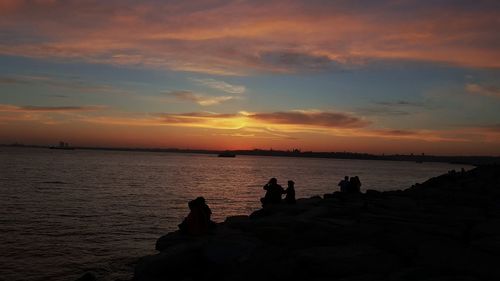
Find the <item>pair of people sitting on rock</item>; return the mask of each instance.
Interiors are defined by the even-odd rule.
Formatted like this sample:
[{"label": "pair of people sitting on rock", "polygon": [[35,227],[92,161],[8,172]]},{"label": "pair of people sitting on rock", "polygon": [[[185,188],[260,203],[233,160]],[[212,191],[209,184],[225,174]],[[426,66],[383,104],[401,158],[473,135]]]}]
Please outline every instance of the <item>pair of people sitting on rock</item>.
[{"label": "pair of people sitting on rock", "polygon": [[290,180],[288,182],[288,186],[285,191],[282,186],[278,184],[276,178],[271,178],[267,184],[263,188],[266,192],[265,196],[261,200],[263,207],[274,204],[278,204],[282,203],[282,195],[285,194],[284,202],[290,204],[295,204],[296,202],[295,195],[294,182]]},{"label": "pair of people sitting on rock", "polygon": [[338,184],[342,193],[358,193],[362,192],[360,191],[361,183],[358,176],[352,177],[351,176],[350,180],[348,176],[345,176],[344,180],[340,181]]},{"label": "pair of people sitting on rock", "polygon": [[182,223],[178,225],[181,233],[189,235],[202,235],[208,233],[209,230],[215,227],[215,223],[211,219],[211,210],[203,197],[197,197],[196,199],[189,201],[188,205],[190,210],[190,212],[186,218],[184,219]]}]

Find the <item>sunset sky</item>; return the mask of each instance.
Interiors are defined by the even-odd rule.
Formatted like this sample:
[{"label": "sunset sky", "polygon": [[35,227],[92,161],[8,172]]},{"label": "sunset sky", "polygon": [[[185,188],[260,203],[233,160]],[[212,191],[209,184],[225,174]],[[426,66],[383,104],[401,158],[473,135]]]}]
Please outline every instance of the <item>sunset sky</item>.
[{"label": "sunset sky", "polygon": [[54,144],[62,140],[78,146],[163,147],[214,149],[291,149],[380,153],[420,153],[444,155],[500,155],[500,1],[325,1],[273,1],[116,1],[0,0],[0,143]]}]

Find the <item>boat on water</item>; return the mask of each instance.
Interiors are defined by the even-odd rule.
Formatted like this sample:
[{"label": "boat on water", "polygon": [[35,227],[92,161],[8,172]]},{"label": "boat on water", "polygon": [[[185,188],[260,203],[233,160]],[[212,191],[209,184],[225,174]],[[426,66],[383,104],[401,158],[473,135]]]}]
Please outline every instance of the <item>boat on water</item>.
[{"label": "boat on water", "polygon": [[58,146],[51,146],[48,148],[53,149],[71,150],[74,150],[75,148],[70,146],[69,143],[68,143],[61,141]]},{"label": "boat on water", "polygon": [[224,157],[233,158],[237,156],[233,153],[229,152],[224,152],[219,154],[218,153],[218,157]]}]

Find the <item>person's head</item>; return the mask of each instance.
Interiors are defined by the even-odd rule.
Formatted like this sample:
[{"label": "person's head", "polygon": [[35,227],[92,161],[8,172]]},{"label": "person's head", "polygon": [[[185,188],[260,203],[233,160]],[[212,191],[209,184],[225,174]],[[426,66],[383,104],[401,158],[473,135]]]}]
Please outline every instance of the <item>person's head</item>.
[{"label": "person's head", "polygon": [[348,181],[350,179],[348,178],[350,177],[346,176],[345,175],[344,180]]},{"label": "person's head", "polygon": [[277,179],[276,178],[272,178],[269,180],[269,184],[277,184]]},{"label": "person's head", "polygon": [[204,197],[197,197],[195,200],[197,204],[201,205],[205,204],[205,200]]},{"label": "person's head", "polygon": [[288,187],[292,187],[293,189],[294,185],[294,181],[290,180],[288,182]]}]

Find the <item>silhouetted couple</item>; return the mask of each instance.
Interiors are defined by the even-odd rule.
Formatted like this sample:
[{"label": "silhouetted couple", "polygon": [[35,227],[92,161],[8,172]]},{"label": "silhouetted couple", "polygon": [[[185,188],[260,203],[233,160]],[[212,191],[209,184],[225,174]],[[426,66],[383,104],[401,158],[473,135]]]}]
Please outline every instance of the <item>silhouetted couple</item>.
[{"label": "silhouetted couple", "polygon": [[348,176],[345,176],[344,180],[340,181],[338,184],[342,193],[360,193],[361,182],[360,181],[358,176],[352,177],[351,176],[350,180]]},{"label": "silhouetted couple", "polygon": [[191,235],[202,235],[207,233],[211,228],[215,227],[215,222],[211,221],[211,215],[212,213],[209,207],[206,203],[204,197],[197,197],[196,199],[189,201],[188,205],[190,210],[190,212],[186,218],[184,219],[182,223],[178,225],[181,233]]},{"label": "silhouetted couple", "polygon": [[294,184],[292,180],[288,181],[288,186],[285,191],[282,186],[278,184],[276,178],[271,178],[267,184],[263,188],[266,192],[265,196],[261,200],[263,207],[273,204],[280,204],[282,201],[282,194],[286,194],[284,202],[290,204],[296,204]]}]

